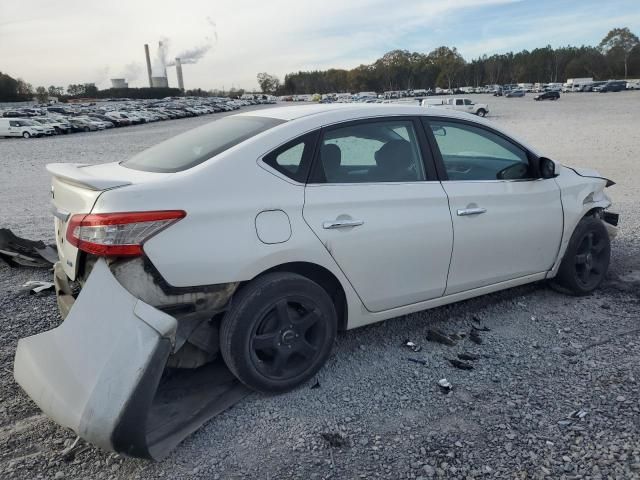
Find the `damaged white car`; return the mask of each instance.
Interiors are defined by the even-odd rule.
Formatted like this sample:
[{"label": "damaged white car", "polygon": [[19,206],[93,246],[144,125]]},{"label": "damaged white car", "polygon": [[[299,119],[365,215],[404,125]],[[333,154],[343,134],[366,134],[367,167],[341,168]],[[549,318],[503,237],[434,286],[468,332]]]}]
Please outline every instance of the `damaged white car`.
[{"label": "damaged white car", "polygon": [[599,286],[609,266],[610,238],[615,235],[618,216],[606,210],[611,202],[603,189],[613,183],[594,172],[561,166],[487,121],[454,111],[397,105],[365,105],[337,104],[265,109],[226,117],[161,143],[123,162],[98,165],[52,164],[47,167],[53,176],[52,197],[59,261],[55,268],[55,282],[63,323],[55,329],[19,341],[15,362],[15,379],[47,415],[97,445],[133,456],[160,458],[196,428],[251,389],[263,392],[285,392],[308,380],[321,368],[331,351],[337,332],[543,279],[572,294],[587,294]]}]

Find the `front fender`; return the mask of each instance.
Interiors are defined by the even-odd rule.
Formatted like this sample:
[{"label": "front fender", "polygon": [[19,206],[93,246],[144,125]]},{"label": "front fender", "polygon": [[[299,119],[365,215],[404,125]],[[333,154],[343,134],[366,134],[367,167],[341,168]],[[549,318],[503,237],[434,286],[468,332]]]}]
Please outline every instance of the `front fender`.
[{"label": "front fender", "polygon": [[[575,170],[560,166],[556,181],[560,187],[564,221],[563,234],[557,257],[552,269],[548,272],[547,279],[555,276],[559,268],[572,235],[576,227],[582,218],[590,212],[609,208],[612,203],[610,198],[604,191],[610,181],[605,178],[594,176],[585,177],[579,174]],[[617,230],[614,226],[605,223],[610,236],[615,237]]]}]

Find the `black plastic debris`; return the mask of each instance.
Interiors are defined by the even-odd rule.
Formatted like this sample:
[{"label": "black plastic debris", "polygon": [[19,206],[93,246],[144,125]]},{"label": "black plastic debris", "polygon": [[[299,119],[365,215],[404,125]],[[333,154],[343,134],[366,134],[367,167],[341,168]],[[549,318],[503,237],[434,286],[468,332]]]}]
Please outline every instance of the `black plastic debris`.
[{"label": "black plastic debris", "polygon": [[411,362],[417,363],[424,366],[428,365],[428,361],[423,359],[414,358],[410,358],[410,357],[406,359]]},{"label": "black plastic debris", "polygon": [[470,332],[469,339],[473,342],[479,345],[483,343],[483,341],[480,335],[477,330],[472,329]]},{"label": "black plastic debris", "polygon": [[11,267],[31,267],[48,268],[58,260],[57,250],[54,245],[48,245],[41,241],[35,241],[22,238],[17,236],[10,229],[2,228],[0,231],[0,259],[7,263]]},{"label": "black plastic debris", "polygon": [[316,379],[316,382],[309,388],[312,389],[317,389],[321,387],[321,385],[318,379]]},{"label": "black plastic debris", "polygon": [[418,352],[421,351],[422,347],[419,345],[407,339],[407,340],[404,341],[404,346],[408,348],[414,352]]},{"label": "black plastic debris", "polygon": [[461,361],[457,359],[447,359],[451,365],[455,367],[456,368],[463,370],[470,370],[474,369],[472,365],[466,362]]},{"label": "black plastic debris", "polygon": [[55,290],[55,286],[53,282],[43,281],[36,281],[32,280],[27,282],[21,286],[28,290],[30,294],[37,295],[43,293],[53,293]]},{"label": "black plastic debris", "polygon": [[478,331],[488,332],[492,330],[491,329],[485,326],[481,326],[482,322],[480,318],[476,316],[473,316],[473,322],[475,322],[471,324],[472,329]]},{"label": "black plastic debris", "polygon": [[469,361],[476,361],[480,359],[481,358],[479,355],[467,353],[462,353],[457,355],[460,360]]},{"label": "black plastic debris", "polygon": [[453,346],[457,343],[453,339],[441,331],[437,329],[429,329],[427,332],[426,337],[428,341],[440,343],[449,346]]},{"label": "black plastic debris", "polygon": [[327,443],[331,447],[335,448],[339,448],[347,445],[347,440],[345,436],[338,432],[322,432],[321,436]]},{"label": "black plastic debris", "polygon": [[442,379],[438,381],[438,385],[443,394],[448,394],[453,388],[450,382],[445,378]]}]

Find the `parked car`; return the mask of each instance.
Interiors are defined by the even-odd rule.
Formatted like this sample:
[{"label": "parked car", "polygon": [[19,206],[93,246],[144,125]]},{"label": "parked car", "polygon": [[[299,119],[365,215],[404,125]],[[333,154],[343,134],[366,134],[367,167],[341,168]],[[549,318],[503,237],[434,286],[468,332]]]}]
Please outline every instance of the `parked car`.
[{"label": "parked car", "polygon": [[533,99],[537,101],[542,100],[556,100],[560,98],[560,93],[556,91],[547,91],[542,93],[536,94]]},{"label": "parked car", "polygon": [[41,126],[30,120],[18,118],[0,118],[0,137],[21,137],[25,138],[36,137],[40,137],[45,134]]},{"label": "parked car", "polygon": [[45,117],[39,117],[38,121],[45,122],[55,129],[57,134],[68,134],[71,130],[71,126],[66,120],[61,118]]},{"label": "parked car", "polygon": [[[617,215],[608,211],[611,201],[603,189],[613,183],[592,170],[564,167],[491,122],[453,110],[396,105],[314,105],[266,109],[225,117],[159,144],[124,161],[99,165],[49,164],[59,257],[53,273],[61,312],[65,319],[58,328],[18,341],[14,370],[16,380],[47,415],[99,446],[138,456],[151,456],[179,432],[192,431],[211,416],[205,394],[212,376],[221,375],[234,389],[233,376],[252,389],[264,392],[289,391],[315,375],[330,354],[337,332],[524,284],[546,280],[575,295],[587,295],[599,286],[607,272]],[[164,415],[149,415],[154,395],[174,379],[177,369],[195,374],[172,391],[170,427]],[[158,420],[170,435],[158,435]]]},{"label": "parked car", "polygon": [[69,117],[68,120],[72,127],[72,131],[85,131],[83,132],[95,131],[99,129],[99,125],[91,121],[87,118],[81,117]]},{"label": "parked car", "polygon": [[602,81],[598,81],[584,86],[582,91],[586,92],[597,91],[603,85],[608,82]]},{"label": "parked car", "polygon": [[468,98],[449,98],[445,100],[431,99],[424,99],[421,103],[422,106],[437,107],[461,111],[474,114],[484,118],[489,112],[488,105],[483,103],[476,103]]},{"label": "parked car", "polygon": [[45,120],[41,117],[35,118],[35,117],[30,120],[34,122],[43,129],[44,135],[51,136],[57,134],[57,133],[56,129]]},{"label": "parked car", "polygon": [[622,91],[626,89],[626,81],[619,81],[608,81],[601,85],[595,86],[593,90],[601,93],[610,92],[617,92]]},{"label": "parked car", "polygon": [[524,97],[526,92],[522,89],[512,89],[504,94],[504,96],[508,98],[517,97]]}]

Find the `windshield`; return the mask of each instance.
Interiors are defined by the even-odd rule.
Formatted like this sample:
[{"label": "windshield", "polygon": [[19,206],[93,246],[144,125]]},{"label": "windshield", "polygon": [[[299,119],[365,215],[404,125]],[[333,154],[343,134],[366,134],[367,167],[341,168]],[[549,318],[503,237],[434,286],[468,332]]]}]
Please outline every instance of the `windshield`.
[{"label": "windshield", "polygon": [[185,170],[193,167],[238,144],[285,121],[265,117],[243,116],[233,116],[224,118],[179,135],[148,149],[121,163],[125,167],[144,171],[165,173]]}]

